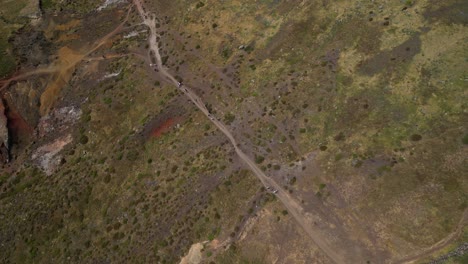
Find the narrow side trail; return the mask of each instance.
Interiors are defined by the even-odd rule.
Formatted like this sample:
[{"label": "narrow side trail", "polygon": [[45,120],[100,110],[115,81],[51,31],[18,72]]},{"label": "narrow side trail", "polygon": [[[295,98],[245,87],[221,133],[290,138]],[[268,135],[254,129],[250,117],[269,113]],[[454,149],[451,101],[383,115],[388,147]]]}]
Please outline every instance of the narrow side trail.
[{"label": "narrow side trail", "polygon": [[452,242],[461,236],[463,232],[464,227],[468,224],[468,209],[465,210],[454,232],[453,232],[446,237],[435,244],[414,254],[415,255],[408,256],[398,261],[397,263],[413,263],[419,260],[429,256],[448,246]]},{"label": "narrow side trail", "polygon": [[143,20],[143,22],[150,30],[148,38],[149,48],[150,49],[149,56],[153,56],[160,73],[168,82],[173,84],[181,90],[195,105],[230,141],[240,159],[244,161],[249,168],[265,187],[271,187],[278,190],[277,195],[278,199],[282,202],[289,212],[308,235],[325,253],[332,260],[337,263],[364,263],[369,260],[373,263],[376,258],[373,253],[368,251],[363,245],[346,236],[341,236],[337,237],[333,234],[324,230],[323,226],[319,226],[314,223],[320,219],[315,218],[309,213],[305,212],[300,203],[271,178],[267,177],[263,171],[238,147],[239,145],[231,133],[223,123],[210,114],[200,97],[195,94],[189,86],[183,85],[179,87],[179,83],[168,71],[163,65],[160,53],[158,40],[160,37],[157,32],[156,27],[157,19],[155,15],[145,12],[140,0],[133,0],[137,10]]},{"label": "narrow side trail", "polygon": [[[93,43],[90,47],[75,51],[65,46],[58,50],[58,59],[46,67],[36,69],[17,74],[9,78],[0,81],[0,93],[7,89],[12,82],[23,80],[34,75],[52,75],[44,91],[41,96],[41,100],[40,111],[42,115],[46,114],[52,106],[63,86],[67,84],[71,78],[76,65],[88,57],[104,45],[113,37],[125,29],[124,25],[128,20],[133,7],[133,5],[128,8],[125,19],[110,32]],[[119,56],[120,55],[112,55],[107,58]]]}]

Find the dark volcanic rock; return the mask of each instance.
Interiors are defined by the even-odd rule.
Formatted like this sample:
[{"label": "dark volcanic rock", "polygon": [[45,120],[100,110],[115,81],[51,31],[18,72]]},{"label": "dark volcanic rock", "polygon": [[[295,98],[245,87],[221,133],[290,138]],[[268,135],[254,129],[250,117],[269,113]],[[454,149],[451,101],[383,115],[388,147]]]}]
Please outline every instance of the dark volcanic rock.
[{"label": "dark volcanic rock", "polygon": [[20,59],[20,62],[24,65],[31,65],[36,66],[40,64],[46,64],[50,63],[49,59],[49,55],[52,51],[53,46],[46,38],[43,33],[44,32],[34,30],[32,27],[25,27],[17,32],[15,36],[12,41],[12,45],[15,47],[13,51],[16,57]]}]

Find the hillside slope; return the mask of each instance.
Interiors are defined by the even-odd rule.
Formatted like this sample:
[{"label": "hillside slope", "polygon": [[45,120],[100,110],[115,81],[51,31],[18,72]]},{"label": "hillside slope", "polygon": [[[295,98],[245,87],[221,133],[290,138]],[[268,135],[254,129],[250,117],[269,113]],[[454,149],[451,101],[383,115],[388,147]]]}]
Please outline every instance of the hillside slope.
[{"label": "hillside slope", "polygon": [[2,165],[0,176],[0,262],[5,263],[107,262],[198,263],[426,263],[445,255],[450,264],[466,261],[468,184],[467,40],[468,6],[462,0],[436,1],[287,1],[265,0],[249,1],[181,0],[111,1],[89,0],[67,1],[0,1],[0,79],[0,161]]}]

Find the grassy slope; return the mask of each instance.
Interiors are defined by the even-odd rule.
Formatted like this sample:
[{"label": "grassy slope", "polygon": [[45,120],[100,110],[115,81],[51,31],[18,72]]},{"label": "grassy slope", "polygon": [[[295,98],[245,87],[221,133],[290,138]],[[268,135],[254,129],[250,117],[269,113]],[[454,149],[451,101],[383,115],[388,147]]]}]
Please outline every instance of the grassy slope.
[{"label": "grassy slope", "polygon": [[[379,236],[386,237],[396,253],[411,253],[415,248],[429,246],[443,238],[454,229],[467,205],[465,168],[466,144],[463,140],[466,136],[466,72],[466,49],[463,44],[467,37],[465,17],[452,15],[460,6],[460,0],[441,3],[421,0],[414,4],[394,2],[386,5],[339,2],[332,4],[286,5],[272,1],[252,1],[247,4],[234,1],[215,4],[207,0],[203,6],[181,2],[181,6],[187,6],[187,11],[170,13],[174,20],[172,24],[191,38],[190,44],[207,60],[230,71],[234,66],[236,74],[240,76],[239,90],[226,88],[223,84],[220,91],[229,96],[219,96],[215,89],[207,99],[221,116],[229,112],[235,113],[238,128],[243,124],[252,129],[255,136],[239,134],[241,141],[249,142],[256,152],[267,156],[265,163],[281,160],[284,164],[293,161],[305,153],[322,148],[317,158],[325,174],[320,181],[335,187],[339,191],[328,198],[330,203],[340,198],[354,207],[357,214],[366,217]],[[253,108],[251,101],[256,104],[255,108],[279,121],[266,121],[248,112]],[[281,122],[287,123],[287,132],[265,133],[268,126],[281,127]],[[270,139],[286,142],[269,154],[267,150]],[[188,61],[192,69],[203,68],[204,63],[199,60]],[[236,47],[250,44],[252,48],[245,52]],[[299,152],[291,151],[287,144],[298,146]],[[215,76],[209,81],[216,83],[220,80]]]},{"label": "grassy slope", "polygon": [[12,48],[8,42],[11,35],[14,31],[21,27],[21,24],[25,22],[24,18],[19,17],[20,12],[26,5],[27,1],[22,0],[20,1],[16,1],[2,0],[0,2],[0,6],[2,6],[0,16],[0,78],[4,77],[11,73],[15,69],[16,63],[15,59],[12,55]]},{"label": "grassy slope", "polygon": [[[456,1],[431,5],[426,1],[419,1],[406,12],[401,11],[405,4],[397,2],[380,10],[378,5],[359,5],[342,1],[332,4],[314,3],[300,7],[300,2],[287,4],[276,1],[215,1],[204,1],[204,6],[191,2],[170,3],[188,8],[161,9],[173,18],[168,28],[191,36],[187,46],[172,42],[173,58],[182,53],[182,46],[196,50],[205,60],[230,69],[225,73],[240,77],[238,89],[228,89],[202,60],[191,57],[185,62],[193,71],[219,86],[204,95],[220,117],[233,113],[235,126],[247,125],[253,134],[237,134],[240,140],[266,158],[261,166],[277,163],[284,167],[307,152],[318,151],[317,161],[323,172],[320,180],[313,175],[315,185],[300,186],[311,191],[319,191],[326,207],[341,198],[397,251],[412,250],[433,244],[450,233],[466,206],[467,182],[463,175],[466,152],[466,113],[464,69],[466,51],[461,43],[467,37],[462,18],[438,11],[457,7]],[[15,175],[4,175],[1,179],[1,211],[4,218],[0,231],[6,238],[2,257],[17,262],[64,262],[68,257],[74,261],[153,262],[157,260],[171,264],[195,242],[231,236],[243,220],[252,214],[252,200],[261,187],[252,175],[233,165],[237,160],[228,145],[220,146],[224,139],[202,115],[189,107],[180,129],[172,129],[160,138],[147,140],[139,133],[152,117],[164,115],[179,96],[172,87],[160,86],[150,79],[139,59],[120,59],[105,68],[106,73],[124,69],[119,78],[90,86],[79,82],[79,75],[68,92],[89,100],[83,107],[84,115],[74,134],[76,142],[86,137],[89,142],[68,147],[59,173],[47,178],[30,164]],[[259,261],[232,249],[219,257],[255,262]],[[79,10],[89,11],[93,5],[90,1],[82,1]],[[241,45],[249,45],[246,51],[237,49]],[[391,19],[388,26],[383,25],[387,16]],[[449,44],[440,45],[449,38],[454,40]],[[271,146],[269,140],[282,143]],[[130,42],[129,46],[135,48],[138,43]],[[328,187],[338,190],[330,194]]]}]

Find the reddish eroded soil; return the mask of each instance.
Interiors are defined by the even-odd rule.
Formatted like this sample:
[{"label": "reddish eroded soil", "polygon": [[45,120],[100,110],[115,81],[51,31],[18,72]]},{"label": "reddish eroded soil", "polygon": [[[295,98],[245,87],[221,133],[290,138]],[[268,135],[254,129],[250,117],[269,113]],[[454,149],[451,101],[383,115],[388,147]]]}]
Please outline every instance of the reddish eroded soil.
[{"label": "reddish eroded soil", "polygon": [[182,125],[188,117],[188,115],[192,110],[191,109],[192,105],[186,103],[185,98],[177,96],[171,100],[171,105],[152,117],[149,118],[144,127],[141,133],[141,139],[144,141],[149,140],[147,139],[157,138],[168,132],[178,124]]},{"label": "reddish eroded soil", "polygon": [[161,123],[151,131],[150,137],[153,138],[157,138],[164,134],[165,133],[171,130],[177,123],[176,121],[182,119],[181,117],[176,117],[174,118],[169,118],[164,121]]},{"label": "reddish eroded soil", "polygon": [[[61,37],[66,39],[70,37],[66,32],[73,27],[78,27],[77,31],[73,35],[72,40],[79,36],[80,41],[66,43],[58,49],[55,61],[45,68],[39,68],[29,71],[21,73],[18,71],[8,78],[0,80],[0,90],[7,89],[12,82],[34,75],[41,74],[49,74],[48,82],[43,93],[40,95],[40,105],[39,110],[42,116],[46,115],[54,106],[60,96],[62,89],[68,85],[76,69],[76,66],[89,56],[96,52],[102,47],[106,47],[110,48],[111,43],[117,38],[128,18],[128,13],[124,20],[118,24],[119,20],[125,12],[121,10],[111,13],[105,13],[101,16],[97,16],[92,18],[84,18],[84,20],[96,19],[101,20],[116,19],[113,23],[96,26],[98,23],[91,24],[85,23],[85,25],[80,27],[82,20],[76,19],[57,24],[54,20],[59,18],[51,18],[47,29],[45,29],[44,34],[49,40],[59,42]],[[114,27],[112,26],[117,25],[113,30],[96,40],[96,36],[109,32],[109,27]],[[92,36],[88,33],[92,31]]]},{"label": "reddish eroded soil", "polygon": [[7,125],[10,137],[12,143],[18,143],[21,141],[26,140],[31,137],[34,131],[34,128],[30,126],[18,112],[10,106],[8,106],[5,112],[8,121]]}]

